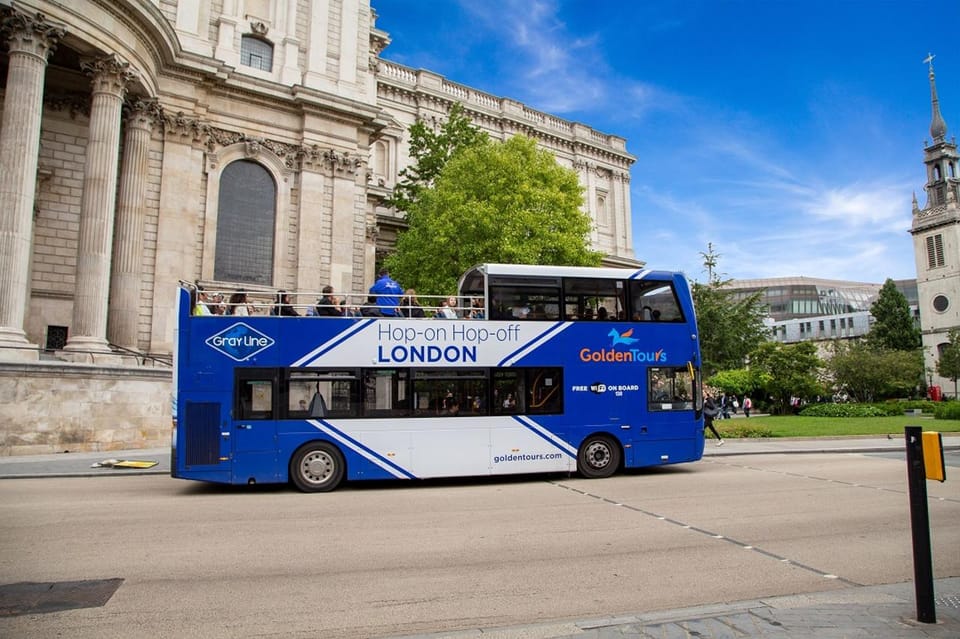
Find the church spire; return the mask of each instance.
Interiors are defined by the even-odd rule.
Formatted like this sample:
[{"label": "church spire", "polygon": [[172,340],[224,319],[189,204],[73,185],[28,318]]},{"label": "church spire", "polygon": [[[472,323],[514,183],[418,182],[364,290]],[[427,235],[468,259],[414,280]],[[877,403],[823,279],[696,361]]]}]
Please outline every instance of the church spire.
[{"label": "church spire", "polygon": [[936,88],[933,64],[934,54],[928,54],[927,58],[923,61],[929,64],[929,78],[931,89],[932,113],[932,118],[930,128],[930,132],[935,143],[941,143],[945,141],[947,126],[941,114],[939,104]]}]

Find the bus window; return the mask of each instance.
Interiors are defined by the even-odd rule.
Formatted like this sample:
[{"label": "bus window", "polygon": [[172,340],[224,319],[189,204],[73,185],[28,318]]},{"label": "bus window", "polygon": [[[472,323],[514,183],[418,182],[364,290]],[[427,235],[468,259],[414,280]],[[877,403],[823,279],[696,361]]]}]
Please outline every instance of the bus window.
[{"label": "bus window", "polygon": [[563,413],[562,368],[533,368],[526,370],[527,387],[529,391],[529,396],[526,406],[526,412],[530,414],[559,414]]},{"label": "bus window", "polygon": [[487,381],[486,371],[482,369],[436,370],[422,369],[415,371],[413,385],[414,414],[425,416],[446,416],[486,414]]},{"label": "bus window", "polygon": [[648,409],[652,411],[669,410],[694,410],[694,380],[687,367],[650,367],[648,371]]},{"label": "bus window", "polygon": [[564,282],[564,307],[566,319],[597,320],[625,320],[625,309],[623,299],[623,280],[566,278]]},{"label": "bus window", "polygon": [[273,395],[273,382],[275,375],[274,369],[236,369],[235,400],[235,419],[242,420],[274,420]]},{"label": "bus window", "polygon": [[409,376],[407,370],[385,369],[365,369],[363,373],[364,403],[364,415],[379,417],[401,417],[410,415],[410,408],[408,382]]},{"label": "bus window", "polygon": [[676,297],[672,283],[659,281],[636,280],[629,282],[629,287],[633,321],[684,322],[684,316]]},{"label": "bus window", "polygon": [[490,291],[491,300],[490,319],[511,320],[557,320],[560,316],[560,280],[556,278],[501,277],[491,278]]},{"label": "bus window", "polygon": [[309,418],[314,419],[332,417],[352,417],[358,415],[358,405],[356,397],[356,373],[352,370],[289,369],[285,392],[287,399],[285,403],[287,412],[286,418],[299,419]]},{"label": "bus window", "polygon": [[516,414],[524,412],[523,402],[525,398],[524,385],[524,380],[520,370],[514,369],[494,370],[493,375],[493,414]]}]

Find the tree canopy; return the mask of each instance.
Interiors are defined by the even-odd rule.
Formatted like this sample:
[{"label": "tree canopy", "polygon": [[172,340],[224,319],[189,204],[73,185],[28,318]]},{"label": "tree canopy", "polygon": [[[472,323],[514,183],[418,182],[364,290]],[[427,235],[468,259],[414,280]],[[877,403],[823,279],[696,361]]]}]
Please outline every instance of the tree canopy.
[{"label": "tree canopy", "polygon": [[801,342],[794,344],[785,344],[769,341],[760,345],[751,355],[751,369],[764,377],[764,390],[774,401],[780,412],[784,411],[790,397],[811,397],[823,391],[819,379],[819,373],[822,363],[817,354],[816,346],[811,342]]},{"label": "tree canopy", "polygon": [[868,343],[875,348],[883,348],[897,350],[911,350],[919,348],[921,344],[919,329],[915,325],[905,296],[897,289],[893,280],[888,278],[881,289],[877,298],[871,306],[871,312],[874,322],[867,336]]},{"label": "tree canopy", "polygon": [[894,397],[910,396],[922,378],[923,368],[922,353],[916,349],[907,351],[884,348],[877,348],[866,342],[859,341],[849,342],[837,341],[834,346],[834,352],[827,365],[837,389],[846,391],[849,396],[861,402],[869,402]]},{"label": "tree canopy", "polygon": [[488,134],[474,126],[460,103],[454,103],[450,110],[447,119],[432,127],[423,120],[418,120],[409,127],[409,153],[412,163],[400,171],[399,180],[386,204],[407,213],[413,204],[418,201],[423,190],[432,187],[447,163],[457,150],[485,143],[489,140]]},{"label": "tree canopy", "polygon": [[582,211],[582,188],[575,172],[560,166],[549,152],[538,149],[534,140],[518,135],[505,142],[481,141],[457,150],[436,177],[433,186],[422,188],[408,210],[408,228],[398,236],[396,252],[385,260],[392,275],[405,286],[414,286],[421,294],[448,294],[455,289],[458,277],[467,269],[479,263],[490,262],[598,266],[603,255],[589,249],[590,216]]},{"label": "tree canopy", "polygon": [[709,273],[709,280],[707,284],[693,283],[692,291],[696,312],[704,372],[705,377],[722,370],[742,368],[751,351],[768,338],[769,332],[764,323],[766,308],[762,303],[762,293],[757,293],[738,299],[735,292],[725,288],[730,280],[722,281],[716,271],[719,256],[710,243],[707,253],[701,253]]}]

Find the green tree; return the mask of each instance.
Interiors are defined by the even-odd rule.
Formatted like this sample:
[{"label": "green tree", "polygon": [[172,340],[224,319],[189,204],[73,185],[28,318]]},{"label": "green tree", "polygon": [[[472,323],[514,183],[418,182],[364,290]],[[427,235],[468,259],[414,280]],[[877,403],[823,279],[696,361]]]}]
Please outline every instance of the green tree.
[{"label": "green tree", "polygon": [[833,355],[826,364],[836,388],[844,391],[857,401],[868,402],[894,397],[904,397],[912,394],[923,374],[922,353],[918,350],[896,350],[876,347],[865,341],[836,342],[833,347]]},{"label": "green tree", "polygon": [[591,219],[582,209],[582,190],[575,172],[560,166],[549,152],[538,149],[534,140],[518,135],[505,142],[484,142],[459,150],[450,160],[431,188],[422,190],[408,212],[408,228],[398,236],[396,252],[385,260],[392,275],[406,286],[414,286],[422,294],[448,294],[455,289],[459,275],[469,267],[486,262],[596,266],[603,255],[588,248]]},{"label": "green tree", "polygon": [[871,306],[871,314],[875,320],[867,336],[867,340],[870,345],[876,348],[899,350],[911,350],[919,348],[921,344],[920,333],[914,322],[910,312],[909,305],[905,297],[896,287],[892,279],[888,278],[882,287],[877,298]]},{"label": "green tree", "polygon": [[487,134],[472,124],[461,103],[454,103],[446,120],[432,127],[422,120],[418,120],[409,127],[409,153],[412,163],[400,171],[399,179],[391,197],[386,200],[386,204],[404,212],[410,211],[412,205],[418,201],[423,190],[432,187],[448,162],[458,150],[487,142],[489,138]]},{"label": "green tree", "polygon": [[816,346],[811,342],[801,342],[794,344],[785,344],[769,341],[761,344],[751,353],[750,369],[765,377],[764,392],[771,397],[778,412],[783,412],[789,404],[789,398],[793,396],[809,398],[822,392],[822,385],[819,380],[819,374],[822,363],[817,354]]},{"label": "green tree", "polygon": [[763,387],[766,382],[756,371],[748,369],[721,370],[704,381],[709,386],[722,390],[725,393],[737,395],[752,394],[758,389]]},{"label": "green tree", "polygon": [[949,340],[949,344],[941,353],[937,365],[937,371],[939,375],[948,379],[952,379],[954,383],[954,396],[957,397],[958,378],[960,378],[960,329],[953,329],[948,332]]},{"label": "green tree", "polygon": [[708,244],[708,253],[700,253],[704,258],[704,264],[709,272],[709,280],[707,284],[693,283],[692,290],[697,319],[704,375],[709,376],[721,370],[742,368],[750,351],[769,337],[769,331],[763,323],[767,313],[766,308],[762,303],[762,293],[756,293],[743,297],[725,288],[730,282],[720,280],[716,268],[719,255],[714,252],[713,244]]}]

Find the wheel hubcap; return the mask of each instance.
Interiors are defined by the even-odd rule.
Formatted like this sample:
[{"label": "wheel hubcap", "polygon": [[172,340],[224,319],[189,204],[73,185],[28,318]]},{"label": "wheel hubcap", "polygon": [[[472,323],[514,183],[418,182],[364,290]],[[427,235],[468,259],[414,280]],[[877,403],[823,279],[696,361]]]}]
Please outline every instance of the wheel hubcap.
[{"label": "wheel hubcap", "polygon": [[301,466],[303,478],[312,483],[322,483],[328,479],[333,474],[334,464],[332,459],[328,454],[321,452],[316,452],[306,457]]},{"label": "wheel hubcap", "polygon": [[610,463],[610,452],[607,446],[598,442],[590,445],[587,450],[587,459],[592,467],[599,469],[604,467]]}]

